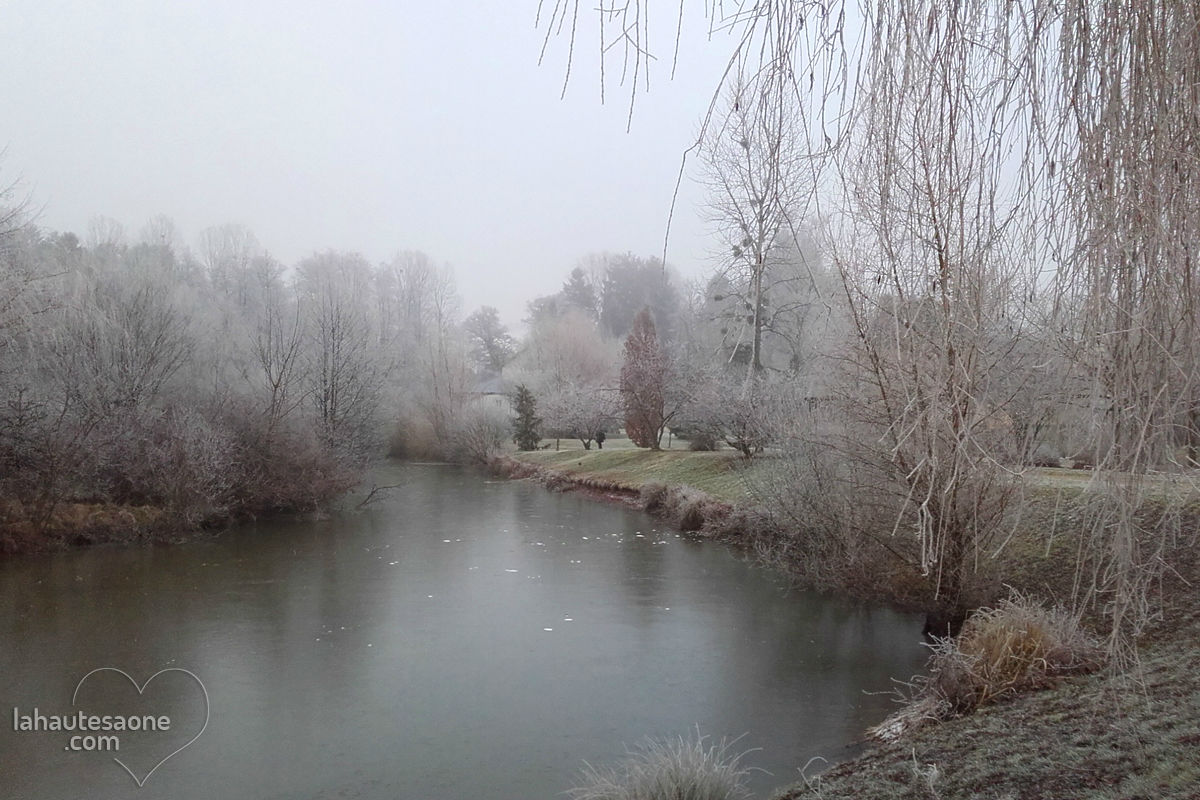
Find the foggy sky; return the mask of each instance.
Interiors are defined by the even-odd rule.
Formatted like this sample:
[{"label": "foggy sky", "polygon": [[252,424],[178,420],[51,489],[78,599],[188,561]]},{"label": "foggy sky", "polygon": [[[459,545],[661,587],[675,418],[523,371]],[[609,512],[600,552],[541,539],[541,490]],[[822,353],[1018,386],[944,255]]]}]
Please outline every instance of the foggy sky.
[{"label": "foggy sky", "polygon": [[[462,0],[452,3],[209,0],[205,2],[11,0],[0,4],[0,65],[7,97],[0,123],[0,180],[20,179],[43,227],[85,235],[93,215],[116,218],[132,238],[153,214],[171,216],[193,249],[202,228],[227,222],[246,224],[273,255],[290,265],[318,248],[355,249],[376,263],[403,249],[419,249],[453,266],[466,311],[487,302],[515,324],[531,296],[553,291],[578,258],[601,249],[659,255],[681,154],[692,141],[732,47],[729,38],[707,39],[701,4],[686,17],[677,77],[669,80],[676,9],[650,21],[656,54],[649,94],[638,97],[631,133],[625,133],[628,91],[611,81],[605,106],[600,104],[596,20],[581,9],[579,43],[566,100],[560,100],[567,40],[553,41],[543,66],[537,64],[543,32],[534,28],[537,0]],[[703,190],[685,178],[667,257],[685,276],[705,273],[712,243],[702,219]]]}]

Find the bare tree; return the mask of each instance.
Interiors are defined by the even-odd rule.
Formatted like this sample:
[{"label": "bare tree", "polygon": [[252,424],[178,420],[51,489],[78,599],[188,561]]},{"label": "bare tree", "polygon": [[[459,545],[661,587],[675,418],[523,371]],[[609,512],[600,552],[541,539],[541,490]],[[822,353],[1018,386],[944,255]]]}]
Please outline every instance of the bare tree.
[{"label": "bare tree", "polygon": [[124,226],[119,222],[113,219],[102,215],[92,217],[89,221],[86,242],[87,246],[94,251],[103,249],[115,250],[125,247],[127,242]]},{"label": "bare tree", "polygon": [[256,259],[262,255],[262,248],[252,231],[244,226],[234,223],[204,229],[200,235],[200,259],[214,288],[235,300],[236,306],[245,307],[250,302],[256,281],[253,270]]},{"label": "bare tree", "polygon": [[283,419],[288,417],[304,400],[306,396],[297,388],[301,378],[304,332],[299,303],[278,298],[268,304],[256,327],[252,347],[260,378],[265,386],[267,395],[265,414],[267,422],[266,431],[269,437]]},{"label": "bare tree", "polygon": [[465,332],[471,344],[471,355],[477,367],[483,372],[498,375],[515,354],[515,342],[499,318],[499,314],[496,308],[489,306],[482,306],[467,317],[463,324]]},{"label": "bare tree", "polygon": [[727,87],[718,125],[709,130],[700,153],[704,164],[704,182],[708,189],[710,217],[726,250],[721,274],[737,302],[737,319],[750,329],[749,369],[757,373],[763,370],[762,341],[767,322],[766,292],[773,272],[784,254],[792,251],[786,245],[797,225],[794,217],[811,185],[811,170],[805,158],[795,98],[786,82],[768,72],[752,78],[740,66],[736,81]]},{"label": "bare tree", "polygon": [[705,370],[682,415],[688,429],[699,433],[711,441],[723,441],[748,459],[763,451],[772,440],[775,426],[773,420],[776,410],[771,402],[771,393],[776,387],[764,380],[757,380],[732,372],[726,365],[716,365]]},{"label": "bare tree", "polygon": [[183,236],[172,218],[163,214],[158,214],[149,219],[141,229],[139,233],[139,243],[153,247],[161,247],[167,249],[177,258],[182,257],[186,251],[186,244]]},{"label": "bare tree", "polygon": [[383,376],[373,343],[369,298],[370,269],[361,256],[328,251],[305,259],[298,268],[298,288],[306,308],[308,376],[311,387],[310,394],[324,438],[329,445],[353,453],[360,453],[371,442]]},{"label": "bare tree", "polygon": [[561,315],[543,320],[531,330],[524,343],[508,370],[516,381],[527,383],[539,396],[549,393],[558,385],[571,384],[586,386],[615,386],[619,345],[602,336],[595,321],[578,309],[570,309]]},{"label": "bare tree", "polygon": [[195,346],[182,313],[172,304],[165,288],[151,284],[125,286],[104,282],[88,288],[67,313],[63,329],[53,340],[66,394],[79,400],[92,413],[108,417],[117,413],[139,413],[157,400],[166,384],[192,355]]}]

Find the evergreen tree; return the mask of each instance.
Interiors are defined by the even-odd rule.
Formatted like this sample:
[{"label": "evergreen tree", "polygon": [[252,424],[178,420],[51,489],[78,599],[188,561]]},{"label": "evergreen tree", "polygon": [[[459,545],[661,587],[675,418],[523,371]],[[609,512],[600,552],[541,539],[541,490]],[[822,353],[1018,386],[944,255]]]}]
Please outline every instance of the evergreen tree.
[{"label": "evergreen tree", "polygon": [[615,338],[625,336],[630,332],[639,309],[647,307],[656,327],[656,335],[663,341],[671,341],[671,325],[679,304],[678,294],[660,260],[653,257],[643,259],[631,254],[609,257],[599,299],[600,307],[599,317],[602,330],[608,335]]},{"label": "evergreen tree", "polygon": [[632,327],[624,345],[624,361],[620,375],[620,390],[625,410],[625,425],[627,436],[636,446],[657,449],[667,422],[666,402],[667,362],[659,343],[649,308],[644,308],[633,320]]},{"label": "evergreen tree", "polygon": [[514,434],[513,439],[519,450],[526,451],[536,450],[541,439],[540,428],[542,421],[536,414],[536,400],[533,393],[522,383],[517,387],[514,402],[515,410],[517,415],[513,421]]},{"label": "evergreen tree", "polygon": [[599,315],[598,309],[599,301],[595,290],[583,268],[575,267],[563,285],[560,296],[567,305],[575,307],[583,311],[594,321],[598,319]]}]

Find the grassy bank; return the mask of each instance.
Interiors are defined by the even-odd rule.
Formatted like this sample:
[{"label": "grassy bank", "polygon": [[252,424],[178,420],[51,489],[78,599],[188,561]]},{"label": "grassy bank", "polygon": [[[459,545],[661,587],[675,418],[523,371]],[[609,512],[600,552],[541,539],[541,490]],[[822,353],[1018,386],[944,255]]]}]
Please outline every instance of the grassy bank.
[{"label": "grassy bank", "polygon": [[747,464],[737,451],[690,452],[684,449],[653,451],[633,447],[626,438],[607,441],[604,449],[585,450],[575,441],[561,441],[559,450],[543,450],[512,454],[520,461],[574,476],[608,482],[636,493],[647,483],[656,482],[674,486],[690,486],[720,501],[733,504],[752,502],[746,470],[760,471],[766,468],[767,459],[758,459]]},{"label": "grassy bank", "polygon": [[[961,717],[920,727],[891,742],[872,745],[862,756],[808,776],[777,776],[782,784],[797,782],[779,791],[778,800],[809,798],[1054,798],[1200,798],[1200,673],[1193,667],[1200,655],[1200,561],[1193,546],[1186,541],[1167,556],[1173,569],[1155,595],[1162,616],[1140,640],[1140,664],[1119,676],[1106,671],[1050,679],[1042,690],[1017,694]],[[734,452],[643,451],[617,441],[596,452],[573,447],[512,455],[537,478],[568,485],[611,488],[633,498],[657,484],[683,488],[683,496],[733,510],[755,502],[751,488],[773,468],[769,457],[746,464]],[[1061,470],[1035,470],[1025,478],[1023,511],[1003,552],[986,566],[987,578],[1001,591],[1009,585],[1044,601],[1068,601],[1075,589],[1075,563],[1080,541],[1072,501],[1087,489],[1088,474]]]}]

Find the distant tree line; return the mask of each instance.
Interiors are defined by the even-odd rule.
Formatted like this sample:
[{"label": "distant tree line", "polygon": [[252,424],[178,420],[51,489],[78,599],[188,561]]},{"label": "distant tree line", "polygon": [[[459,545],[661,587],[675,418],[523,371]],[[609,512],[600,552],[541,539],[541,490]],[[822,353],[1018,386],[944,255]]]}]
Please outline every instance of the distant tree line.
[{"label": "distant tree line", "polygon": [[0,232],[0,548],[21,549],[60,539],[117,537],[131,518],[154,519],[162,529],[176,529],[322,506],[358,482],[365,462],[389,441],[399,451],[431,440],[438,449],[452,449],[459,418],[474,389],[456,314],[458,303],[449,271],[414,251],[373,267],[356,253],[317,252],[289,270],[269,255],[246,228],[229,224],[202,231],[196,251],[188,248],[168,218],[155,218],[134,238],[113,220],[97,218],[85,238],[43,230],[28,222],[10,193]]}]

